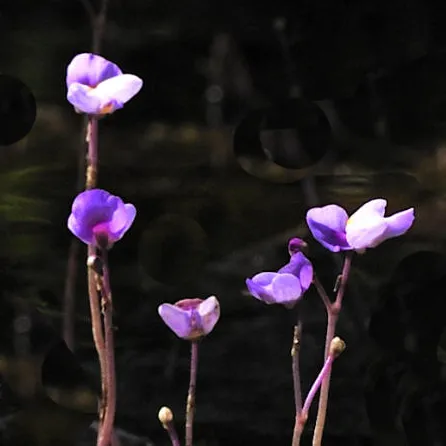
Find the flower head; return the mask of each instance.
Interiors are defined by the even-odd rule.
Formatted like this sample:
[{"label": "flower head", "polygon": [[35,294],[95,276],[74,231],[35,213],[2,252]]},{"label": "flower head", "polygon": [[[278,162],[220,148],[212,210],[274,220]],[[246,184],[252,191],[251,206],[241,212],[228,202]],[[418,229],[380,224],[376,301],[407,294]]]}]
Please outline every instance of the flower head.
[{"label": "flower head", "polygon": [[263,272],[256,275],[250,279],[246,279],[246,284],[249,291],[252,296],[268,304],[282,304],[291,307],[299,300],[312,283],[313,277],[313,268],[311,262],[306,258],[302,252],[297,252],[291,255],[290,262],[276,272]]},{"label": "flower head", "polygon": [[80,193],[75,199],[72,206],[72,211],[68,221],[68,227],[71,232],[82,241],[87,244],[95,244],[100,247],[105,248],[110,248],[114,242],[120,240],[132,224],[136,214],[136,208],[131,204],[124,204],[121,198],[113,195],[104,190],[98,189],[92,189]]},{"label": "flower head", "polygon": [[165,303],[159,306],[158,313],[169,328],[179,337],[186,340],[195,341],[208,334],[212,331],[218,320],[220,315],[220,308],[218,300],[215,296],[211,296],[204,300],[200,299],[186,299],[179,301],[173,305]]},{"label": "flower head", "polygon": [[115,64],[98,55],[90,53],[83,53],[74,57],[67,69],[66,83],[68,88],[67,97],[68,101],[73,105],[78,112],[97,115],[102,115],[112,113],[116,110],[122,108],[124,104],[137,94],[142,87],[143,81],[137,76],[130,74],[123,74],[119,67]]},{"label": "flower head", "polygon": [[411,227],[414,220],[414,209],[410,208],[387,217],[384,216],[387,201],[383,199],[374,199],[362,205],[349,219],[347,212],[338,205],[328,205],[323,207],[309,209],[306,217],[307,223],[315,239],[332,252],[338,252],[342,250],[355,250],[362,253],[365,249],[375,247],[387,239],[402,235]]}]

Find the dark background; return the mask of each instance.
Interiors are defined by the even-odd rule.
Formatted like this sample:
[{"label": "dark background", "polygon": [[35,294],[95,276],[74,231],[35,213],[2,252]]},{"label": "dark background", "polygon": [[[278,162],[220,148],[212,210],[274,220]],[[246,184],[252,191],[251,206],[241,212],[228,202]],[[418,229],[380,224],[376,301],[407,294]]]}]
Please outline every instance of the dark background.
[{"label": "dark background", "polygon": [[[110,253],[115,310],[118,393],[117,423],[123,444],[169,444],[156,416],[162,404],[172,407],[181,435],[188,378],[188,343],[175,338],[156,313],[159,303],[217,294],[223,308],[220,322],[200,347],[195,445],[291,444],[294,408],[289,351],[297,311],[263,304],[248,296],[243,281],[261,270],[275,270],[287,260],[286,243],[291,236],[300,236],[310,242],[310,257],[329,290],[340,270],[340,259],[321,248],[308,234],[304,219],[308,207],[337,202],[350,212],[371,198],[385,197],[389,213],[415,206],[416,222],[408,234],[356,257],[338,331],[348,346],[334,367],[324,445],[446,445],[444,421],[446,361],[445,300],[446,82],[446,7],[440,2],[417,0],[370,1],[203,1],[111,0],[101,54],[144,80],[143,90],[122,109],[100,122],[100,186],[136,205],[139,213],[132,228]],[[65,71],[72,57],[91,48],[91,28],[80,0],[1,2],[0,7],[0,73],[23,80],[35,96],[38,115],[29,136],[0,148],[0,445],[94,444],[94,432],[87,428],[94,418],[98,371],[89,322],[83,245],[77,258],[75,356],[71,354],[61,339],[65,279],[71,235],[65,226],[78,181],[79,150],[83,150],[82,119],[66,101]],[[325,322],[324,307],[311,288],[299,307],[304,326],[301,357],[304,393],[321,367]],[[304,443],[310,442],[315,413],[311,414]],[[10,132],[11,125],[2,119],[0,137]],[[1,89],[2,101],[10,90]]]}]

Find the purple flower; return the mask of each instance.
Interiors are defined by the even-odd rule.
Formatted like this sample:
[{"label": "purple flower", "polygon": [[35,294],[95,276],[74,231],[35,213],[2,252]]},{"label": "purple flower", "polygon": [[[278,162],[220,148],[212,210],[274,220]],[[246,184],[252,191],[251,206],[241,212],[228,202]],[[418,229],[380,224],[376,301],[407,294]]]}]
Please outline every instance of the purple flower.
[{"label": "purple flower", "polygon": [[120,240],[132,224],[136,214],[136,208],[131,204],[124,204],[121,198],[112,195],[105,190],[97,189],[92,189],[80,193],[75,199],[72,206],[72,211],[68,221],[68,227],[71,232],[82,241],[87,244],[95,244],[100,247],[105,248],[110,248],[116,241]]},{"label": "purple flower", "polygon": [[363,253],[365,249],[375,247],[387,239],[402,235],[410,228],[414,220],[414,207],[394,214],[388,217],[384,217],[385,209],[388,202],[384,199],[374,199],[364,204],[354,213],[349,218],[347,212],[338,205],[328,205],[323,207],[309,209],[306,217],[307,223],[315,239],[332,252],[338,252],[342,250],[354,250]]},{"label": "purple flower", "polygon": [[268,304],[282,304],[291,307],[298,301],[311,284],[313,279],[313,268],[311,262],[300,252],[291,255],[290,262],[276,272],[263,272],[256,275],[251,279],[246,279],[246,284],[249,291],[252,296]]},{"label": "purple flower", "polygon": [[119,67],[115,64],[98,55],[89,53],[83,53],[74,57],[67,69],[66,83],[68,88],[67,97],[68,101],[73,105],[78,112],[97,115],[102,115],[112,113],[116,110],[122,108],[124,104],[137,94],[143,85],[143,81],[137,76],[130,74],[123,74]]},{"label": "purple flower", "polygon": [[220,315],[220,308],[218,300],[215,296],[211,296],[204,300],[200,299],[185,299],[173,304],[163,304],[159,306],[158,313],[169,328],[179,337],[187,340],[194,341],[208,334],[212,331],[218,320]]}]

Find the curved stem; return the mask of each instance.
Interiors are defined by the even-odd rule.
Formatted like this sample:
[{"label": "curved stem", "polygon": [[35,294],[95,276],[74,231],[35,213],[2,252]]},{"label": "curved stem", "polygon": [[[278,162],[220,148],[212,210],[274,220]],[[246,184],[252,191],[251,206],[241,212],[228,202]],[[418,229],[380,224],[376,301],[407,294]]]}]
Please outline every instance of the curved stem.
[{"label": "curved stem", "polygon": [[[330,346],[334,336],[339,313],[342,307],[342,302],[345,292],[346,286],[350,271],[353,252],[348,250],[345,257],[339,285],[335,301],[336,302],[330,303],[326,293],[319,281],[315,282],[316,287],[326,307],[327,313],[327,325],[325,346],[324,359],[328,359]],[[313,446],[321,446],[322,439],[325,423],[328,403],[328,399],[330,384],[331,368],[323,379],[321,387],[316,423],[313,438]]]},{"label": "curved stem", "polygon": [[191,341],[191,351],[190,374],[190,380],[187,401],[186,411],[185,434],[185,446],[192,446],[193,438],[193,426],[195,407],[196,381],[197,377],[198,357],[198,341]]}]

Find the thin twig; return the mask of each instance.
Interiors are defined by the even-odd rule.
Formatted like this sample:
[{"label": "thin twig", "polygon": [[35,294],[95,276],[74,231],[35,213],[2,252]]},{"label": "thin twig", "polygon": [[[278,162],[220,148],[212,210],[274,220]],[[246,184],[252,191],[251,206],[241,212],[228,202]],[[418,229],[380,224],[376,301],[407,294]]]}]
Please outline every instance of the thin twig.
[{"label": "thin twig", "polygon": [[190,379],[186,410],[185,435],[185,446],[192,446],[193,438],[193,426],[195,407],[196,383],[197,376],[198,358],[198,341],[191,341],[191,351],[190,374]]}]

